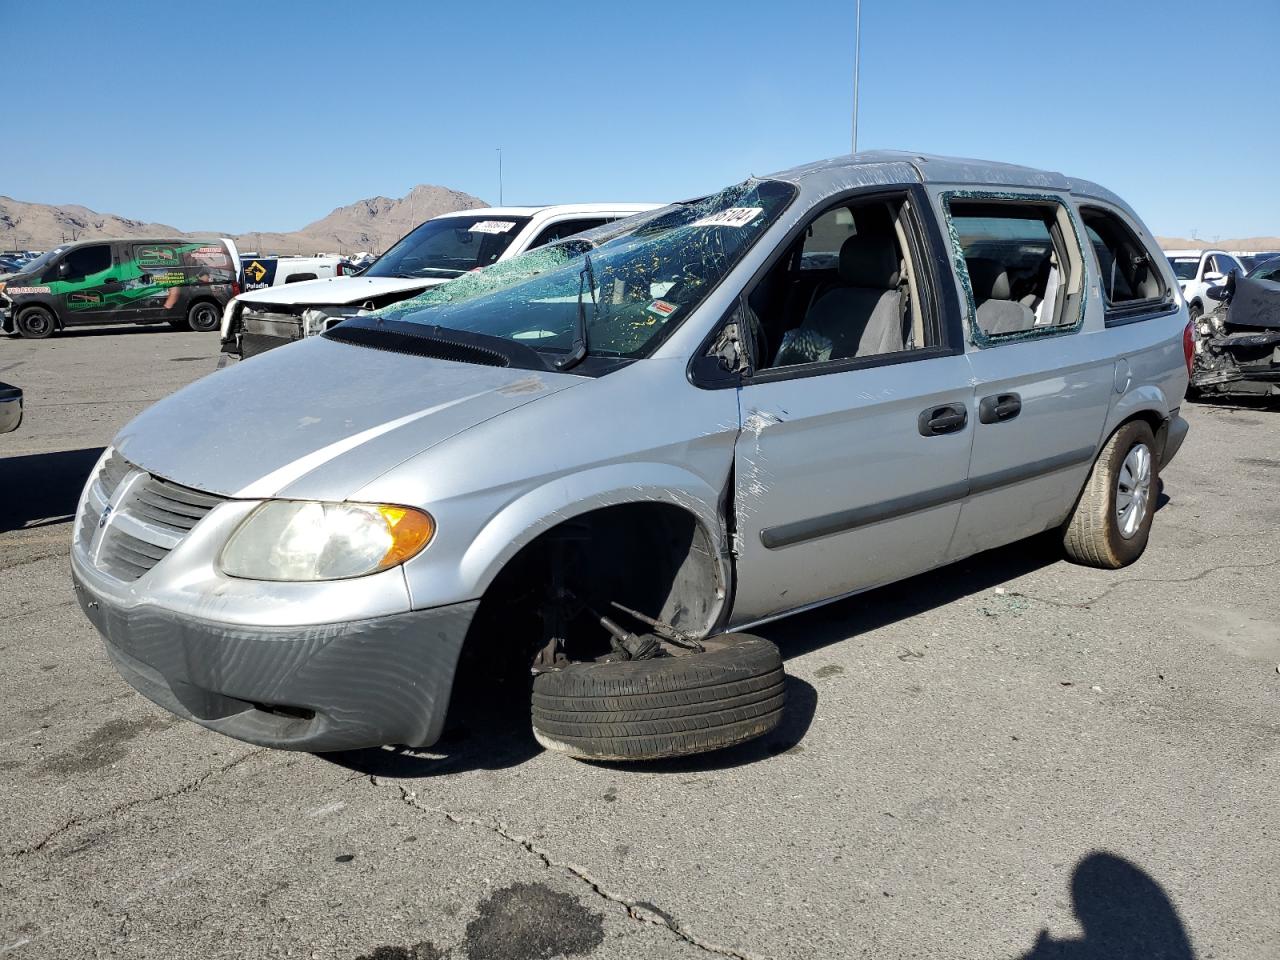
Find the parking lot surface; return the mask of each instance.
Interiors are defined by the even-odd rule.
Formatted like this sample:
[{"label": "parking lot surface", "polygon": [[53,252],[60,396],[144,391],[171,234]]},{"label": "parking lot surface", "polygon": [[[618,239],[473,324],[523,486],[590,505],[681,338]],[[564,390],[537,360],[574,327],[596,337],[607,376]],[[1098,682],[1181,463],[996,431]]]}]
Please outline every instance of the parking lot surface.
[{"label": "parking lot surface", "polygon": [[1164,477],[1164,495],[1145,558],[1118,573],[1069,566],[1040,540],[1016,545],[760,630],[780,645],[790,674],[784,726],[766,739],[707,757],[633,766],[583,764],[541,751],[528,732],[525,705],[492,688],[474,691],[443,742],[430,750],[317,756],[260,750],[169,717],[118,678],[75,602],[67,568],[72,515],[85,475],[116,430],[147,405],[215,367],[216,336],[142,328],[0,343],[0,377],[26,389],[27,421],[0,448],[0,957],[299,957],[398,960],[575,957],[1275,958],[1280,936],[1280,590],[1280,408],[1222,405],[1184,407],[1193,432]]}]

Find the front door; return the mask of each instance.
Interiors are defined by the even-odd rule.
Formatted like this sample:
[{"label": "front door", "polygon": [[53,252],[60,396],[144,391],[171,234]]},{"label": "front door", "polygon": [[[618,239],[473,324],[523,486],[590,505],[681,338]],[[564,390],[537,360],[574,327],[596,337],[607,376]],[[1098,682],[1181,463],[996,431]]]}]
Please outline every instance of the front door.
[{"label": "front door", "polygon": [[115,296],[122,287],[110,242],[77,247],[68,252],[55,269],[55,281],[51,285],[58,301],[63,323],[68,325],[100,323],[114,319]]},{"label": "front door", "polygon": [[734,525],[737,572],[732,624],[741,625],[925,571],[944,562],[965,494],[973,433],[971,370],[959,340],[953,295],[948,307],[933,264],[946,261],[922,251],[939,246],[941,237],[916,215],[917,192],[847,198],[833,203],[802,227],[793,243],[746,296],[744,312],[752,321],[757,369],[739,390],[742,427],[735,449]]},{"label": "front door", "polygon": [[738,571],[733,620],[741,624],[928,570],[944,562],[965,495],[973,427],[969,402],[972,395],[971,370],[962,354],[746,386],[741,389],[742,430],[735,452],[735,517],[737,528]]}]

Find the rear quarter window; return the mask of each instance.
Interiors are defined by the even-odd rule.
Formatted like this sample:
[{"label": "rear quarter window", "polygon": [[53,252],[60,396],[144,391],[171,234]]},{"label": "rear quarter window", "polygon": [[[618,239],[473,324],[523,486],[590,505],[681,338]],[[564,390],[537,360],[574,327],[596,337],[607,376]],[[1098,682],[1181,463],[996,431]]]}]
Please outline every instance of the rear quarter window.
[{"label": "rear quarter window", "polygon": [[1098,287],[1104,303],[1106,319],[1109,323],[1132,320],[1164,312],[1173,307],[1172,297],[1159,265],[1163,254],[1148,246],[1119,212],[1098,205],[1086,204],[1079,207],[1080,217],[1084,224],[1091,253],[1090,264],[1098,279]]}]

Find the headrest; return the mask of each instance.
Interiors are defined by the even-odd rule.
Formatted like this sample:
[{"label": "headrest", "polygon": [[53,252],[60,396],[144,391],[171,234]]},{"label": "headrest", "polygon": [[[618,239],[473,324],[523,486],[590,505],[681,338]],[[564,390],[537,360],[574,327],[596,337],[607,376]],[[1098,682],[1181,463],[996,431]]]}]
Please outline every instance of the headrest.
[{"label": "headrest", "polygon": [[965,259],[973,289],[973,294],[976,301],[981,302],[989,299],[1006,300],[1012,299],[1011,285],[1004,265],[993,259],[976,257]]},{"label": "headrest", "polygon": [[899,279],[899,263],[895,244],[890,234],[869,231],[859,233],[845,240],[841,247],[839,257],[839,272],[843,282],[851,286],[889,290],[897,286]]}]

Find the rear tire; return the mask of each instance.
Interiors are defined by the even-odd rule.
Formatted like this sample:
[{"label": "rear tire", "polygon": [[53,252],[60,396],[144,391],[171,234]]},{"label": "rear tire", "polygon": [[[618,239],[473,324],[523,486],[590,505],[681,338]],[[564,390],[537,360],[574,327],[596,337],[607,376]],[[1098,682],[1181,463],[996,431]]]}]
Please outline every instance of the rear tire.
[{"label": "rear tire", "polygon": [[532,706],[532,723],[536,739],[545,747],[583,760],[645,760],[706,752],[738,744],[770,732],[780,724],[785,700],[785,677],[778,648],[762,638],[731,634],[705,641],[706,652],[629,662],[579,663],[535,677]]},{"label": "rear tire", "polygon": [[50,337],[56,330],[55,318],[51,312],[44,307],[36,306],[30,306],[17,312],[15,320],[15,328],[21,337],[28,339],[44,339]]},{"label": "rear tire", "polygon": [[215,304],[208,301],[199,301],[191,306],[188,311],[186,324],[192,330],[198,332],[208,332],[215,331],[220,328],[221,316]]},{"label": "rear tire", "polygon": [[1154,435],[1148,423],[1136,420],[1123,424],[1109,439],[1096,461],[1073,513],[1063,529],[1063,546],[1069,559],[1082,565],[1105,569],[1117,569],[1136,561],[1145,550],[1159,492],[1159,470]]}]

